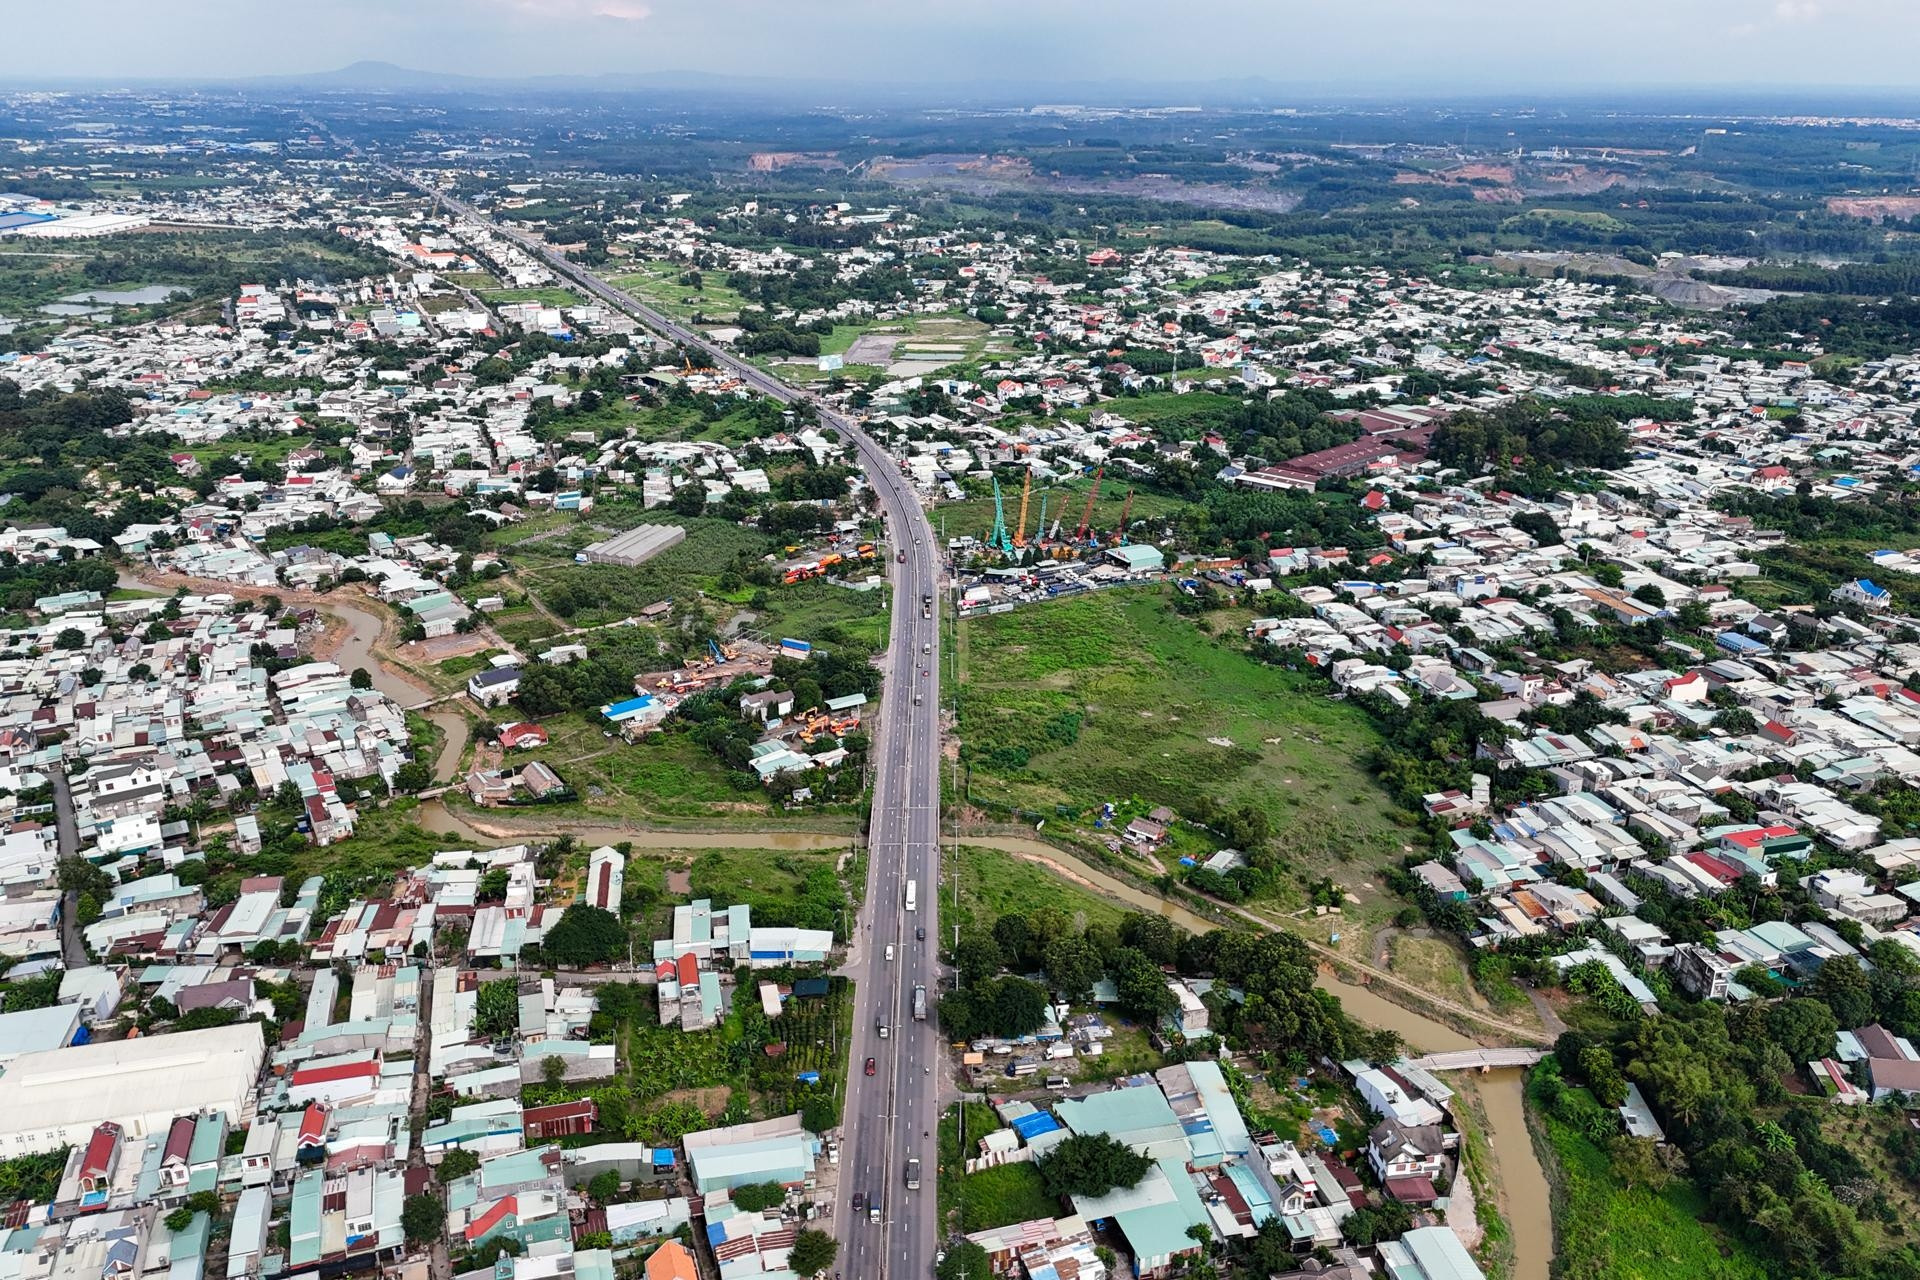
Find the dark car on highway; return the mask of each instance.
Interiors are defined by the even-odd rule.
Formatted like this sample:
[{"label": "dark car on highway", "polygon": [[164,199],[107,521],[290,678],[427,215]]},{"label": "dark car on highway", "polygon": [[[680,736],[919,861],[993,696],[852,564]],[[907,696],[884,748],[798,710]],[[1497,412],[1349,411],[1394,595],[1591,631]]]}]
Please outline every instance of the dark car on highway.
[{"label": "dark car on highway", "polygon": [[868,1057],[865,1062],[865,1075],[872,1076],[876,1074],[876,1063],[874,1057]]}]

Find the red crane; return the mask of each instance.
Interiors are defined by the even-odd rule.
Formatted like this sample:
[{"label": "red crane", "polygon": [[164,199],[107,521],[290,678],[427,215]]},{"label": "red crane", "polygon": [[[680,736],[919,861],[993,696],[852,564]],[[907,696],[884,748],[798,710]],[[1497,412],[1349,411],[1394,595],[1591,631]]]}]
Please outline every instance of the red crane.
[{"label": "red crane", "polygon": [[1099,494],[1105,465],[1101,464],[1096,471],[1092,488],[1084,508],[1081,520],[1075,531],[1075,542],[1084,542],[1087,536],[1094,506]]},{"label": "red crane", "polygon": [[1126,545],[1128,541],[1128,534],[1130,526],[1130,512],[1135,491],[1130,487],[1127,492],[1124,502],[1117,534],[1117,545]]}]

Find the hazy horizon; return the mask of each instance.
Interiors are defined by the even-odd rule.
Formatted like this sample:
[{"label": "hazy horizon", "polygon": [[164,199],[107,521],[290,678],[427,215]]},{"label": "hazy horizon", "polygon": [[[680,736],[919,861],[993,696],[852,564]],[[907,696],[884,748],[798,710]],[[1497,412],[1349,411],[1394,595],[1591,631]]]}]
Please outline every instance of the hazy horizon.
[{"label": "hazy horizon", "polygon": [[840,0],[832,5],[744,0],[342,0],[300,9],[248,0],[73,0],[12,11],[0,75],[27,82],[158,79],[217,80],[321,73],[366,60],[435,73],[491,78],[681,72],[868,85],[1079,82],[1193,83],[1251,78],[1316,90],[1462,94],[1673,90],[1920,89],[1920,28],[1908,0],[1572,0],[1549,11],[1519,0],[1464,0],[1447,7],[1407,0],[1367,0],[1300,10],[1246,0],[1220,0],[1199,13],[1135,0],[899,4],[880,0]]}]

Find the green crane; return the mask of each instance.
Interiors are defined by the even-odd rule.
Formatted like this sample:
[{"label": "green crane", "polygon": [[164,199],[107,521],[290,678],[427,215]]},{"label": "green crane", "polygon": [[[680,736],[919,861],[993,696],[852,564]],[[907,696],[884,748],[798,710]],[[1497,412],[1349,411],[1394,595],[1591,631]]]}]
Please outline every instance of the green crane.
[{"label": "green crane", "polygon": [[988,540],[988,546],[1007,555],[1012,555],[1015,549],[1004,518],[1004,508],[1001,490],[996,475],[993,479],[993,486],[995,517],[993,528]]}]

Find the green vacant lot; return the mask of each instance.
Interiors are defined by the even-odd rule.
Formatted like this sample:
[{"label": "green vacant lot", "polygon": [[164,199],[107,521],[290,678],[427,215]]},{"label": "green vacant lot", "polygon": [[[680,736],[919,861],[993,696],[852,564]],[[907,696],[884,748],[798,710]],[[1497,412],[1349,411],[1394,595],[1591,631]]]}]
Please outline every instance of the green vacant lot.
[{"label": "green vacant lot", "polygon": [[1197,795],[1236,805],[1251,803],[1268,813],[1277,846],[1297,869],[1320,874],[1362,873],[1400,851],[1402,840],[1390,801],[1366,770],[1377,736],[1360,712],[1330,698],[1309,678],[1258,663],[1241,651],[1238,634],[1217,640],[1171,610],[1169,588],[1107,590],[959,623],[964,675],[958,691],[959,727],[974,800],[1089,823],[1091,807],[1110,802],[1189,809]]},{"label": "green vacant lot", "polygon": [[[1097,411],[1119,416],[1136,423],[1162,428],[1181,438],[1197,438],[1206,430],[1213,429],[1245,402],[1243,396],[1209,391],[1189,391],[1184,393],[1158,392],[1101,403]],[[1093,407],[1069,409],[1063,416],[1071,420],[1084,422],[1097,410]],[[1192,377],[1219,377],[1220,371],[1213,369],[1192,370]]]},{"label": "green vacant lot", "polygon": [[[1002,915],[1024,913],[1040,905],[1054,906],[1074,916],[1076,925],[1104,925],[1116,928],[1127,908],[1062,879],[1048,869],[999,850],[965,844],[959,848],[960,898],[957,920],[942,918],[965,929],[989,930]],[[951,901],[951,883],[942,886],[943,904]]]},{"label": "green vacant lot", "polygon": [[662,309],[684,317],[700,314],[716,320],[732,319],[746,300],[725,285],[725,272],[707,271],[699,273],[701,282],[699,287],[681,283],[681,278],[689,270],[684,266],[662,262],[641,264],[634,272],[611,277],[611,283]]},{"label": "green vacant lot", "polygon": [[[718,827],[783,827],[796,825],[793,816],[770,810],[763,791],[744,775],[735,775],[715,756],[684,733],[651,733],[632,745],[606,734],[596,712],[574,712],[541,720],[550,737],[549,745],[511,756],[515,765],[538,759],[552,766],[576,792],[575,801],[509,810],[480,811],[477,816],[524,820],[543,819],[556,823],[647,821],[683,822],[693,819]],[[848,818],[826,819],[813,815],[800,817],[799,826],[848,825]],[[474,812],[460,796],[450,796],[449,805],[463,813]]]},{"label": "green vacant lot", "polygon": [[751,850],[730,848],[703,850],[694,857],[690,871],[691,898],[709,898],[717,905],[745,904],[754,909],[756,922],[769,915],[787,919],[799,908],[807,878],[816,871],[833,871],[840,855],[832,851]]},{"label": "green vacant lot", "polygon": [[484,300],[494,303],[538,303],[549,306],[566,307],[579,305],[580,297],[575,291],[556,286],[516,289],[488,289],[477,291]]},{"label": "green vacant lot", "polygon": [[1630,1280],[1759,1280],[1768,1273],[1739,1246],[1700,1221],[1707,1207],[1690,1181],[1676,1179],[1660,1194],[1643,1187],[1623,1188],[1613,1175],[1606,1154],[1577,1131],[1549,1116],[1543,1118],[1557,1172],[1548,1172],[1554,1191],[1553,1216],[1558,1247],[1554,1274],[1562,1280],[1596,1280],[1624,1277]]},{"label": "green vacant lot", "polygon": [[960,1188],[961,1231],[971,1233],[1057,1215],[1060,1210],[1058,1201],[1046,1193],[1039,1169],[1029,1161],[1002,1165],[965,1175]]}]

